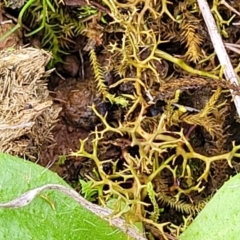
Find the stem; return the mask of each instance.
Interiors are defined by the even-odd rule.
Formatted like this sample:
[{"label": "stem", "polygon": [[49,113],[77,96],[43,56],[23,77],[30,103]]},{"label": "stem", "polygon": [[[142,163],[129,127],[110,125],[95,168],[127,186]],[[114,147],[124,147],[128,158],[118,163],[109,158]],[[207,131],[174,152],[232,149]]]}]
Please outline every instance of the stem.
[{"label": "stem", "polygon": [[156,49],[155,52],[155,56],[157,56],[169,61],[177,65],[184,70],[192,74],[202,76],[211,78],[216,80],[220,78],[219,77],[213,74],[208,72],[195,69],[186,64],[184,61],[178,58],[176,58],[165,52],[158,49]]},{"label": "stem", "polygon": [[35,0],[29,0],[23,7],[20,12],[18,18],[18,22],[16,26],[15,26],[10,30],[2,36],[0,38],[0,42],[4,40],[18,29],[22,27],[22,19],[23,15],[27,9],[34,1]]}]

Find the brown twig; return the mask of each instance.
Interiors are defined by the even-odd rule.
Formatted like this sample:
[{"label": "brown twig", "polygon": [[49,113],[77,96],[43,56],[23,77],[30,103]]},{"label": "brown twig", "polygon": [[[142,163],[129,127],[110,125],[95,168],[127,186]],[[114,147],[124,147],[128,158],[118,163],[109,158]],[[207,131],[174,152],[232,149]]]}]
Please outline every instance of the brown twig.
[{"label": "brown twig", "polygon": [[87,1],[83,0],[65,0],[65,5],[68,6],[74,7],[89,6],[89,5],[94,7],[98,9],[99,11],[109,14],[111,13],[110,10],[105,7],[94,1],[88,0],[90,1],[86,0]]}]

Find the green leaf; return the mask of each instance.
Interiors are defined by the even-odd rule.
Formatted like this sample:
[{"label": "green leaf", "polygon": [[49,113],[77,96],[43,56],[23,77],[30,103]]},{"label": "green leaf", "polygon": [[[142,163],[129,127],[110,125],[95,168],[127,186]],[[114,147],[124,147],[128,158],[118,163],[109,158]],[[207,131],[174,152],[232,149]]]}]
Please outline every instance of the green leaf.
[{"label": "green leaf", "polygon": [[[24,207],[15,209],[0,208],[0,239],[8,240],[9,239],[21,239],[28,240],[32,239],[45,240],[61,240],[59,239],[68,240],[97,240],[101,239],[108,240],[123,240],[128,239],[126,235],[115,228],[109,226],[107,222],[84,208],[69,197],[60,192],[52,190],[46,190],[38,196],[28,205]],[[45,184],[59,184],[68,186],[58,175],[35,164],[7,154],[0,153],[0,203],[9,201],[19,196],[23,193],[31,189],[42,186]]]},{"label": "green leaf", "polygon": [[227,239],[232,240],[239,240],[239,233],[240,211],[240,174],[238,174],[225,183],[221,188],[214,196],[196,218],[193,222],[180,237],[180,240],[223,240]]}]

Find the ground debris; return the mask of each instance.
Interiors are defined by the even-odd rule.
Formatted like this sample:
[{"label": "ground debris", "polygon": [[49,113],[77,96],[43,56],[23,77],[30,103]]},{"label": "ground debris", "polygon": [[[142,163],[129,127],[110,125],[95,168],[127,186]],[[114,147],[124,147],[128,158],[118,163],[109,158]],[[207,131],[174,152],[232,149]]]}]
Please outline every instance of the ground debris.
[{"label": "ground debris", "polygon": [[46,51],[30,48],[23,48],[18,50],[8,49],[0,52],[0,140],[0,151],[9,153],[31,159],[37,159],[41,153],[41,146],[47,142],[52,142],[52,136],[51,131],[55,124],[60,111],[60,107],[53,106],[46,83],[46,79],[51,71],[45,71],[45,67],[52,56]]}]

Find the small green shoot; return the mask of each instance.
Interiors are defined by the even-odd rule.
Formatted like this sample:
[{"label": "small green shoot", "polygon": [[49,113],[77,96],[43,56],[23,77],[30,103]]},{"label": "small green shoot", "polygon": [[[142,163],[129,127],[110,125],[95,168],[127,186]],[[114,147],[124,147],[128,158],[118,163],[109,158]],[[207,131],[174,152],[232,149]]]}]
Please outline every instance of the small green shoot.
[{"label": "small green shoot", "polygon": [[82,188],[81,191],[85,199],[87,199],[87,200],[92,202],[93,201],[97,199],[95,199],[96,197],[96,193],[97,195],[98,191],[96,188],[92,188],[93,182],[91,181],[85,182],[85,181],[81,179],[79,180]]}]

